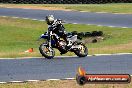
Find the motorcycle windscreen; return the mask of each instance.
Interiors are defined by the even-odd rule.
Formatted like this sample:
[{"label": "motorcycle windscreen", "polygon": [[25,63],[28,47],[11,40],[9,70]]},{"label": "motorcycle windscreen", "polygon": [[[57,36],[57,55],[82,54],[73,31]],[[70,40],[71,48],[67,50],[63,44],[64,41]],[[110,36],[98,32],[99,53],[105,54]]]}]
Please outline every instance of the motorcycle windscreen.
[{"label": "motorcycle windscreen", "polygon": [[42,36],[41,37],[41,38],[48,39],[48,35],[44,35]]}]

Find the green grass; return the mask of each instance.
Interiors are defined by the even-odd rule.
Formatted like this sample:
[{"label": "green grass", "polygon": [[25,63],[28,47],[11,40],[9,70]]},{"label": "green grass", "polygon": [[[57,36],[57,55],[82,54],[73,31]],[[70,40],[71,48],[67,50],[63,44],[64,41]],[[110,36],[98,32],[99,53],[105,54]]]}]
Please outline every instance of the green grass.
[{"label": "green grass", "polygon": [[[37,56],[41,56],[38,50],[39,45],[44,41],[40,40],[42,41],[36,41],[43,32],[47,30],[47,25],[45,22],[29,20],[19,19],[15,19],[7,17],[6,18],[0,17],[0,53],[0,57],[18,57]],[[103,31],[105,35],[103,36],[105,37],[104,41],[97,43],[86,44],[89,49],[89,54],[106,53],[115,53],[128,52],[132,52],[132,46],[131,48],[132,42],[132,29],[130,28],[112,28],[103,26],[99,27],[94,25],[90,25],[74,24],[65,24],[66,31],[68,31],[68,32],[77,30],[78,32],[97,31]],[[25,49],[26,50],[30,48],[34,48],[34,52],[32,53],[24,53]],[[68,53],[64,55],[75,55],[72,53]],[[57,52],[56,50],[56,55],[60,55],[58,50]],[[119,48],[119,49],[116,48],[120,47]]]},{"label": "green grass", "polygon": [[103,12],[118,13],[132,13],[132,9],[130,9],[132,6],[132,4],[127,4],[129,3],[125,4],[127,3],[124,4],[124,3],[120,4],[91,4],[79,5],[75,5],[67,6],[66,9],[71,9],[79,11],[83,11],[94,12]]},{"label": "green grass", "polygon": [[24,7],[35,6],[35,8],[39,8],[37,7],[41,8],[50,7],[60,8],[74,10],[78,11],[82,11],[97,12],[103,12],[118,13],[130,13],[130,14],[132,13],[132,9],[130,8],[132,8],[132,4],[130,3],[115,3],[115,4],[113,3],[111,4],[1,4],[0,3],[1,7],[6,7],[11,6],[9,7],[16,6],[19,8],[23,7],[22,6]]},{"label": "green grass", "polygon": [[10,57],[11,54],[9,53],[12,53],[12,55],[11,57],[17,56],[14,54],[20,54],[20,56],[24,54],[18,53],[26,50],[27,50],[27,49],[32,47],[36,49],[37,49],[37,45],[38,45],[36,41],[40,34],[43,33],[44,26],[46,30],[46,24],[41,22],[29,20],[16,19],[6,18],[1,18],[0,25],[0,48],[1,48],[0,50],[1,54],[6,53],[8,58],[8,53]]}]

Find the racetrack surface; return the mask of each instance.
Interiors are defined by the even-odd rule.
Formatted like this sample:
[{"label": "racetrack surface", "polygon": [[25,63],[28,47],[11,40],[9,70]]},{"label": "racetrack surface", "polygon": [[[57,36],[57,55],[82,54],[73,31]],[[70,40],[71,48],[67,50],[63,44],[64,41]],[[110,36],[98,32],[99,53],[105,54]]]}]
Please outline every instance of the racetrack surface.
[{"label": "racetrack surface", "polygon": [[121,73],[127,73],[132,74],[132,54],[128,54],[130,55],[112,55],[104,56],[90,56],[82,58],[74,57],[55,57],[55,58],[50,60],[43,58],[28,58],[10,59],[0,59],[0,82],[18,81],[33,80],[38,80],[55,79],[59,79],[75,77],[78,67],[81,66],[86,70],[88,74],[93,73],[97,73],[99,74],[104,73],[108,74],[109,73],[116,73],[114,74]]},{"label": "racetrack surface", "polygon": [[86,12],[70,11],[64,11],[54,10],[56,11],[48,10],[38,10],[28,9],[24,9],[8,8],[0,8],[0,16],[11,16],[16,17],[29,18],[33,19],[44,20],[46,15],[52,14],[57,18],[62,19],[69,23],[87,24],[91,24],[100,25],[108,26],[125,27],[130,27],[131,29],[132,25],[132,15],[130,14],[120,14],[104,13],[96,13]]}]

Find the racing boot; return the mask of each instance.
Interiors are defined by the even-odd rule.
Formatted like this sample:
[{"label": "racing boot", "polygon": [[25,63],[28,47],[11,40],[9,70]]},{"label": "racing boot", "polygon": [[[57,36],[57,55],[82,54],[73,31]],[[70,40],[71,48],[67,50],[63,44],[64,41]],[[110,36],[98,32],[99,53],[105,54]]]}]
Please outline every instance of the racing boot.
[{"label": "racing boot", "polygon": [[67,42],[66,49],[67,50],[71,49],[72,45],[72,42],[70,40]]}]

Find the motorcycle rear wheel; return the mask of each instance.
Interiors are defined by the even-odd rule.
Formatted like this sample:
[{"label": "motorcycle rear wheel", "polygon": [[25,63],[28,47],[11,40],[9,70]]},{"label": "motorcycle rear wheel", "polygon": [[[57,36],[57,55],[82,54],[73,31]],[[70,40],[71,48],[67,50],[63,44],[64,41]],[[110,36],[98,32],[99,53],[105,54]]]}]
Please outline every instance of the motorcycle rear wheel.
[{"label": "motorcycle rear wheel", "polygon": [[40,45],[39,50],[42,55],[43,56],[48,59],[52,59],[55,55],[55,52],[53,48],[52,47],[48,47],[48,44],[46,43],[44,43]]},{"label": "motorcycle rear wheel", "polygon": [[83,44],[81,43],[77,44],[83,47],[81,49],[77,49],[73,52],[79,57],[86,57],[88,54],[88,48]]}]

